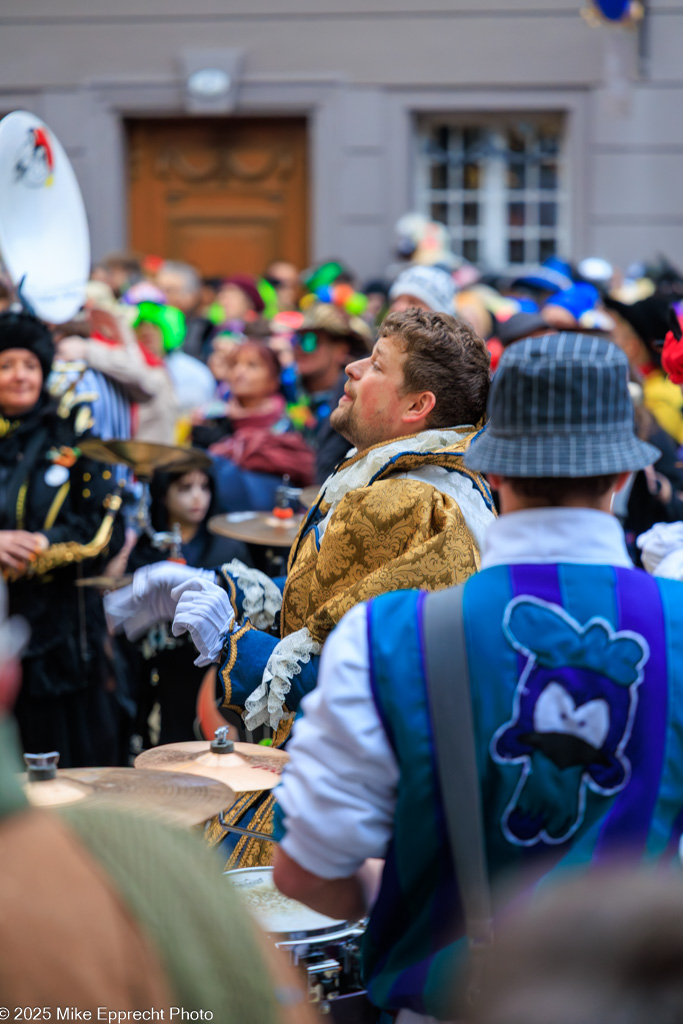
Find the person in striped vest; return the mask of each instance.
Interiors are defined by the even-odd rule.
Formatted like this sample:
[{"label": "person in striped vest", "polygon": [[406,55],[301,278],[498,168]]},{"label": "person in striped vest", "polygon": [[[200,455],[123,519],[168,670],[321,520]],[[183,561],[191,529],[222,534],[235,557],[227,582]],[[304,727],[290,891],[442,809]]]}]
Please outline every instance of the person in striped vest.
[{"label": "person in striped vest", "polygon": [[[454,865],[442,792],[463,782],[455,776],[440,786],[427,686],[432,693],[431,649],[425,649],[425,607],[462,598],[447,627],[451,640],[464,627],[463,654],[447,666],[453,685],[467,671],[483,834],[483,851],[496,914],[496,882],[512,877],[528,886],[577,866],[619,857],[676,859],[683,820],[683,588],[678,581],[652,578],[632,565],[610,503],[631,473],[652,464],[660,453],[635,436],[626,358],[615,345],[601,338],[565,333],[525,339],[506,350],[494,379],[488,405],[489,425],[464,456],[467,467],[485,473],[500,496],[501,517],[487,530],[480,573],[442,595],[407,590],[383,595],[351,609],[325,644],[317,689],[302,702],[304,717],[296,723],[275,817],[282,839],[275,861],[275,880],[282,891],[336,918],[359,918],[372,904],[363,949],[364,978],[370,998],[390,1021],[455,1020],[459,969],[465,953],[465,903]],[[367,858],[385,859],[376,899],[369,898]]]}]

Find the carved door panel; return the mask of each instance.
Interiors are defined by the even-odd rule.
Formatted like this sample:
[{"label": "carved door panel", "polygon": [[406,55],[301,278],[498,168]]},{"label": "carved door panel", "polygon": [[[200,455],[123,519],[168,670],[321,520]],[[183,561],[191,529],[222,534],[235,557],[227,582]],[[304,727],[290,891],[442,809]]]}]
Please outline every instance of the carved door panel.
[{"label": "carved door panel", "polygon": [[222,276],[239,272],[260,275],[270,260],[284,258],[302,269],[308,261],[308,182],[306,121],[292,118],[200,119],[140,119],[128,122],[129,162],[129,233],[131,249],[143,254],[150,253],[195,264],[204,276]]}]

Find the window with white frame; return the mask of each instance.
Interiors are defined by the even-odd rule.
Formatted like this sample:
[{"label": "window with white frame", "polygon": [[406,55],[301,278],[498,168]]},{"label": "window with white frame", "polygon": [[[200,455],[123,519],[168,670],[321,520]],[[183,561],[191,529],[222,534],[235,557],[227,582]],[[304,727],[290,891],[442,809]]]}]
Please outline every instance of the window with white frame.
[{"label": "window with white frame", "polygon": [[565,259],[569,252],[569,217],[563,141],[563,119],[561,115],[524,114],[463,116],[435,115],[421,118],[418,123],[417,208],[432,220],[448,225],[455,253],[491,272],[521,271],[554,255]]}]

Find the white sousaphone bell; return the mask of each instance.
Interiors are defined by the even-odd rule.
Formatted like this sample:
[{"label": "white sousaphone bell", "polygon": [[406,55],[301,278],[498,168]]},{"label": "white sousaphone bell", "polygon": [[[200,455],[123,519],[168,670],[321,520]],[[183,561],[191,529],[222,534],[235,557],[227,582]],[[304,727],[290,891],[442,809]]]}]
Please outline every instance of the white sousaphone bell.
[{"label": "white sousaphone bell", "polygon": [[39,317],[49,323],[60,324],[70,320],[84,304],[86,283],[90,273],[90,248],[87,218],[77,179],[66,153],[52,131],[36,115],[23,111],[14,111],[0,120],[0,256],[15,287],[19,288],[24,302]]}]

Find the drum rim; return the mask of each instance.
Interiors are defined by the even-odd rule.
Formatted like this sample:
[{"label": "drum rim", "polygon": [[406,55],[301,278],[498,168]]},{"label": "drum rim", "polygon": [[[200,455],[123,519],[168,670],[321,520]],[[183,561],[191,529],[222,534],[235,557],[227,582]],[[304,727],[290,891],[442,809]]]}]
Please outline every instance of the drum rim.
[{"label": "drum rim", "polygon": [[[319,938],[345,938],[359,929],[361,922],[350,922],[343,919],[334,921],[332,925],[315,929],[300,930],[292,929],[284,931],[278,931],[266,928],[261,922],[256,912],[252,909],[250,913],[268,935],[281,938],[276,942],[277,946],[295,945]],[[260,873],[273,874],[273,867],[268,865],[245,868],[235,868],[224,871],[222,875],[228,875]],[[296,900],[291,900],[309,910],[313,910]],[[326,917],[329,915],[320,915]]]}]

